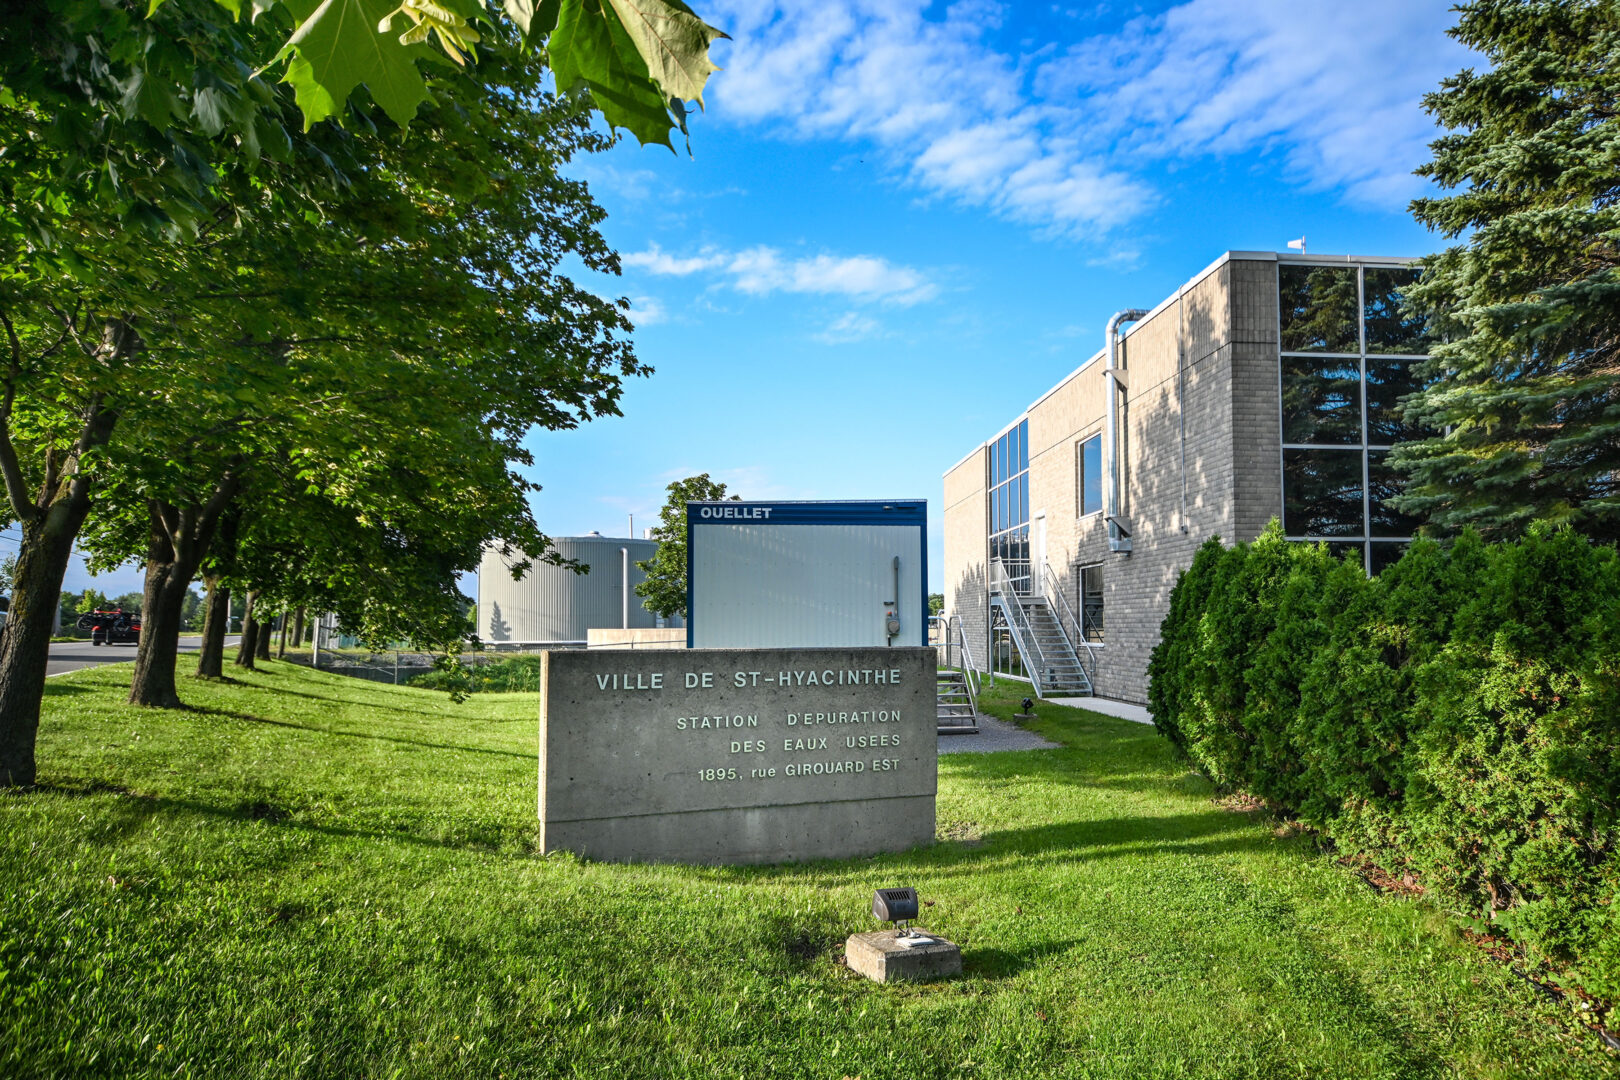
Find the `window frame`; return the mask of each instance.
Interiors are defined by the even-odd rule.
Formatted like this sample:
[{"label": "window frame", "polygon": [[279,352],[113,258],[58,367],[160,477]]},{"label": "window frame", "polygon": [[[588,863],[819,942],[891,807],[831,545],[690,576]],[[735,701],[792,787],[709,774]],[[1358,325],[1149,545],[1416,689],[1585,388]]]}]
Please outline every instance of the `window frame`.
[{"label": "window frame", "polygon": [[[1080,520],[1102,514],[1105,509],[1104,491],[1107,479],[1103,476],[1102,447],[1102,432],[1096,432],[1076,440],[1075,445],[1076,467],[1076,519]],[[1096,443],[1098,486],[1096,494],[1096,509],[1087,511],[1085,507],[1086,483],[1086,447]]]},{"label": "window frame", "polygon": [[[1284,532],[1288,541],[1322,543],[1343,546],[1360,545],[1363,571],[1371,576],[1374,564],[1374,545],[1411,544],[1412,537],[1373,536],[1373,504],[1371,482],[1371,455],[1386,451],[1396,444],[1371,442],[1367,374],[1369,361],[1418,363],[1429,358],[1427,354],[1384,352],[1369,354],[1367,341],[1366,274],[1368,270],[1412,269],[1413,263],[1396,265],[1379,262],[1351,262],[1278,259],[1273,280],[1277,298],[1277,355],[1276,378],[1279,441],[1277,467],[1279,504],[1286,529],[1288,497],[1286,459],[1290,450],[1355,452],[1360,454],[1361,476],[1361,533],[1337,536]],[[1283,351],[1282,267],[1343,268],[1348,264],[1356,274],[1357,318],[1357,354],[1317,351]],[[1360,407],[1359,440],[1352,443],[1295,443],[1284,441],[1287,419],[1284,410],[1284,360],[1288,357],[1353,360],[1357,364]]]},{"label": "window frame", "polygon": [[[1080,621],[1080,645],[1089,648],[1103,648],[1106,644],[1106,562],[1099,561],[1074,565],[1074,577],[1076,587],[1077,609]],[[1096,571],[1099,587],[1095,594],[1100,598],[1098,609],[1102,616],[1096,626],[1097,636],[1095,640],[1087,636],[1088,624],[1086,601],[1087,591],[1085,585],[1086,571]]]}]

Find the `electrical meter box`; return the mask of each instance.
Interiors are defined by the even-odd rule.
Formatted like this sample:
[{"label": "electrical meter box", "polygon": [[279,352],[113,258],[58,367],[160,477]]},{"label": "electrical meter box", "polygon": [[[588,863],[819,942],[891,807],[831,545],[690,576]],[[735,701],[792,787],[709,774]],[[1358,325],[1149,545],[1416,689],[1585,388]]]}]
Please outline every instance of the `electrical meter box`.
[{"label": "electrical meter box", "polygon": [[868,501],[696,502],[687,503],[687,644],[694,648],[737,648],[922,646],[927,644],[926,500],[872,500]]}]

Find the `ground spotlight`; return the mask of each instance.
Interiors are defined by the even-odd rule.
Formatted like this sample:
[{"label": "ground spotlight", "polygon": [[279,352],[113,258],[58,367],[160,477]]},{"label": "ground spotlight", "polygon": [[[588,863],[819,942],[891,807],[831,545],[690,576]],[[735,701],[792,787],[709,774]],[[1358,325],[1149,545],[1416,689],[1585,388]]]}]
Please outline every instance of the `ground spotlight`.
[{"label": "ground spotlight", "polygon": [[904,924],[918,917],[920,906],[916,889],[911,887],[876,889],[872,909],[874,917],[881,921],[894,923],[898,938],[918,936]]}]

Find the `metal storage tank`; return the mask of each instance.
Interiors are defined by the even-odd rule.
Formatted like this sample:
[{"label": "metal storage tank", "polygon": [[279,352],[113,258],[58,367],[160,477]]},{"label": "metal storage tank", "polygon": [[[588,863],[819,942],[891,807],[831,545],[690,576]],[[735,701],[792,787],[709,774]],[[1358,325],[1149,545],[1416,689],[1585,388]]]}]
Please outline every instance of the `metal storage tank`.
[{"label": "metal storage tank", "polygon": [[688,646],[700,648],[919,646],[927,644],[926,500],[875,501],[688,502]]},{"label": "metal storage tank", "polygon": [[659,544],[653,540],[605,537],[595,533],[581,537],[552,538],[558,554],[591,567],[588,573],[578,574],[566,568],[542,563],[533,564],[520,581],[512,578],[511,563],[495,548],[486,548],[481,559],[478,582],[478,634],[486,644],[563,644],[585,646],[588,629],[680,626],[679,616],[664,623],[645,608],[633,589],[647,576],[635,564],[651,558]]}]

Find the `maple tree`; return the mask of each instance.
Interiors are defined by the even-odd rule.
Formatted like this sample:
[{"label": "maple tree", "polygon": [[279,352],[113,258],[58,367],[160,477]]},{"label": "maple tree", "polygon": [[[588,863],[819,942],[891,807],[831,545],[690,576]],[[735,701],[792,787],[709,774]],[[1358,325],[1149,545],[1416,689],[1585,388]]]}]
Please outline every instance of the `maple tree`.
[{"label": "maple tree", "polygon": [[[561,425],[615,406],[619,376],[637,372],[622,310],[550,271],[567,254],[609,273],[618,263],[594,229],[602,216],[580,186],[555,175],[570,153],[606,146],[579,114],[577,98],[551,99],[538,90],[544,73],[508,22],[488,27],[471,71],[440,60],[421,69],[429,95],[415,105],[403,138],[371,82],[357,83],[322,123],[291,69],[309,56],[283,50],[288,79],[275,83],[259,62],[310,22],[280,3],[242,20],[213,0],[168,0],[156,5],[49,0],[0,28],[0,308],[0,468],[9,516],[22,526],[15,603],[0,650],[0,784],[30,784],[50,627],[68,557],[98,499],[147,513],[143,555],[172,578],[149,595],[153,648],[170,637],[167,613],[183,596],[224,514],[203,508],[242,497],[180,451],[199,444],[226,450],[231,471],[288,456],[301,405],[324,400],[322,433],[374,431],[356,420],[369,393],[411,390],[491,432],[483,444],[523,461],[517,441],[530,423]],[[172,673],[155,653],[139,669],[137,701],[173,704]],[[544,552],[544,539],[516,522],[517,538]],[[357,362],[362,338],[378,345]]]}]

